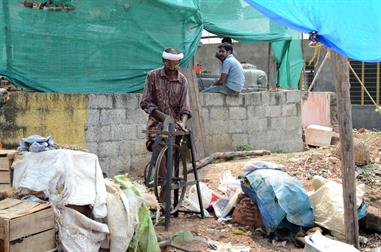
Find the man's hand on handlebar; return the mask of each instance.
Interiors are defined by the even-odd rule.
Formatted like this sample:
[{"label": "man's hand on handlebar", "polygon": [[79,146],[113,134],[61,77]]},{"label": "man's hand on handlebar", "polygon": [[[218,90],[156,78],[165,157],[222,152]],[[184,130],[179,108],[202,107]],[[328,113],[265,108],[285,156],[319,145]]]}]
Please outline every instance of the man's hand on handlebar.
[{"label": "man's hand on handlebar", "polygon": [[189,131],[186,128],[186,123],[188,119],[188,115],[187,114],[183,114],[182,116],[182,120],[177,122],[176,123],[176,124],[182,131],[187,132]]}]

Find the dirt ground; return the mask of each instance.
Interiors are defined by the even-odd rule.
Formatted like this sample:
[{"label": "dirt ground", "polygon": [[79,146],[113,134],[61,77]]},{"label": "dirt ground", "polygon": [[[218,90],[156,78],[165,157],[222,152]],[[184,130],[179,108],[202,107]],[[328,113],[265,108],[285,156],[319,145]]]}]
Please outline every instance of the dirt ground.
[{"label": "dirt ground", "polygon": [[[210,188],[216,191],[219,184],[222,173],[226,170],[230,170],[234,176],[240,176],[242,167],[249,160],[258,160],[269,161],[279,163],[284,165],[288,174],[300,180],[307,191],[311,190],[311,180],[314,175],[319,175],[329,179],[341,178],[340,164],[340,160],[336,154],[336,145],[322,148],[311,148],[303,152],[295,153],[274,153],[270,155],[260,157],[235,160],[224,162],[215,162],[199,170],[199,176],[201,181],[206,183]],[[236,245],[245,245],[250,247],[252,251],[304,251],[300,248],[297,248],[288,241],[285,245],[279,242],[275,243],[265,237],[262,232],[245,227],[227,223],[219,223],[215,217],[201,219],[197,216],[189,214],[180,214],[179,218],[172,218],[169,230],[165,231],[163,225],[157,225],[156,229],[159,239],[165,239],[177,232],[187,230],[204,237],[207,237],[218,242],[229,243]],[[365,166],[356,168],[357,182],[366,184],[366,194],[365,198],[366,202],[377,201],[381,202],[381,167],[380,163],[381,151],[381,132],[367,131],[362,130],[359,132],[354,132],[354,137],[365,141],[369,145],[370,159],[370,163]],[[362,251],[368,251],[372,248],[381,247],[381,234],[365,234],[360,232],[360,234],[368,239],[367,243],[361,245]],[[193,242],[185,245],[188,250],[193,251],[209,251],[208,247],[202,242]],[[181,251],[172,248],[170,251]]]}]

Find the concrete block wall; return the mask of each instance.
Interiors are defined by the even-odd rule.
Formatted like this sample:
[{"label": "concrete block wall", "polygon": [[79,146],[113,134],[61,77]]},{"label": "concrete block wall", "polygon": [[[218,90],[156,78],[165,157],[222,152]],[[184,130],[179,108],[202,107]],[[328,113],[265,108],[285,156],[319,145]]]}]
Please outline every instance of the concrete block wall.
[{"label": "concrete block wall", "polygon": [[103,170],[110,174],[114,174],[124,172],[133,169],[143,169],[149,158],[145,145],[145,135],[141,131],[146,128],[147,117],[146,113],[140,109],[139,104],[140,98],[140,94],[107,94],[105,95],[91,94],[88,97],[88,116],[86,130],[86,143],[89,151],[98,155]]},{"label": "concrete block wall", "polygon": [[203,94],[202,105],[202,110],[208,143],[208,150],[210,154],[217,151],[229,151],[242,144],[249,144],[256,149],[266,149],[277,152],[294,152],[303,150],[301,119],[301,105],[299,91],[280,91],[278,92],[262,92],[246,93],[236,97],[229,97],[219,94]]},{"label": "concrete block wall", "polygon": [[[21,138],[34,134],[45,136],[50,134],[56,143],[64,145],[79,145],[98,155],[102,169],[110,175],[133,170],[143,170],[150,156],[145,147],[145,135],[141,131],[146,128],[147,115],[139,108],[140,94],[90,94],[86,95],[70,94],[40,93],[17,92],[11,94],[11,100],[6,104],[0,107],[0,143],[4,144],[4,148],[16,148]],[[303,150],[301,126],[301,119],[300,98],[297,91],[280,91],[278,92],[261,92],[241,94],[237,97],[226,97],[220,94],[201,94],[202,108],[202,114],[207,135],[208,152],[211,154],[217,151],[231,151],[234,147],[244,144],[250,144],[255,148],[286,152]]]}]

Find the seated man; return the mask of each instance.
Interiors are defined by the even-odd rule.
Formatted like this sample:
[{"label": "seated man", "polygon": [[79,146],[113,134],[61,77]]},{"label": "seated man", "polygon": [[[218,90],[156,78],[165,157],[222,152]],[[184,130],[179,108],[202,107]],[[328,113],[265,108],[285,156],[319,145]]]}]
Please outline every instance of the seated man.
[{"label": "seated man", "polygon": [[222,62],[222,68],[220,77],[214,85],[204,90],[203,92],[214,93],[222,93],[226,95],[238,95],[241,91],[243,89],[245,80],[242,66],[238,61],[233,55],[233,46],[227,43],[224,43],[218,46],[219,50],[217,56]]}]

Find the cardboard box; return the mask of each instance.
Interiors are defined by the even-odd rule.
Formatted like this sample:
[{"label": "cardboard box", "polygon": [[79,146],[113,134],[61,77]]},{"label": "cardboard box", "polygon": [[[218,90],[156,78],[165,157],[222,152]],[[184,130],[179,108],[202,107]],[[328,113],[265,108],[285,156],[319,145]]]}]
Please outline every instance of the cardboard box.
[{"label": "cardboard box", "polygon": [[0,201],[0,252],[19,252],[23,251],[34,252],[38,252],[47,251],[55,248],[54,214],[53,210],[49,205],[33,202],[29,202],[16,199],[7,198],[7,199]]}]

